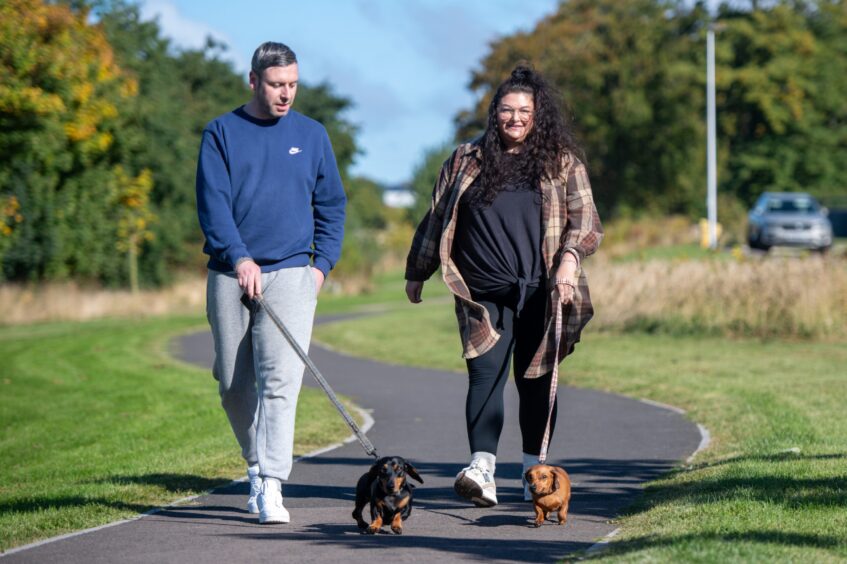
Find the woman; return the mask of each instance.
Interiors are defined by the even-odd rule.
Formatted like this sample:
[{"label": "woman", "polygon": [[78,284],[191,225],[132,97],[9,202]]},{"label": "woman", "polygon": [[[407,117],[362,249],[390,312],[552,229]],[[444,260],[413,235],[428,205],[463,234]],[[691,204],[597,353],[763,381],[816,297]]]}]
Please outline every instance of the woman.
[{"label": "woman", "polygon": [[457,315],[470,379],[465,411],[472,462],[457,475],[455,491],[479,506],[490,507],[498,504],[494,479],[497,447],[503,423],[503,393],[512,357],[520,401],[519,420],[522,437],[524,470],[544,459],[556,416],[555,385],[558,364],[572,349],[593,312],[586,279],[580,268],[581,261],[596,250],[603,236],[584,165],[576,158],[580,152],[562,115],[556,95],[539,73],[519,65],[497,90],[488,109],[488,126],[482,138],[459,145],[443,166],[434,190],[431,209],[418,226],[406,264],[406,292],[411,303],[420,303],[424,282],[441,266],[444,281],[455,296]]}]

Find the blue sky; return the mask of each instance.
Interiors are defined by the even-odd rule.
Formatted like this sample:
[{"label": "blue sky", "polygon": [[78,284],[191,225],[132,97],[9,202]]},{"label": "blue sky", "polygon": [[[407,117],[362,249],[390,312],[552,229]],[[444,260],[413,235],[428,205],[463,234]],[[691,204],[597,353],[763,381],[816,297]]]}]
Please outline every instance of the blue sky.
[{"label": "blue sky", "polygon": [[208,34],[225,42],[230,46],[229,60],[246,75],[254,48],[265,39],[286,43],[297,53],[301,80],[308,84],[330,81],[336,93],[354,100],[355,106],[345,116],[360,127],[358,141],[365,153],[359,156],[352,172],[392,185],[409,179],[424,150],[452,139],[453,119],[458,110],[470,107],[476,99],[467,87],[471,72],[486,53],[491,41],[519,30],[530,30],[538,20],[555,11],[558,0],[276,0],[259,0],[237,3],[221,0],[140,0],[144,19],[158,18],[164,34],[180,47],[200,47]]}]

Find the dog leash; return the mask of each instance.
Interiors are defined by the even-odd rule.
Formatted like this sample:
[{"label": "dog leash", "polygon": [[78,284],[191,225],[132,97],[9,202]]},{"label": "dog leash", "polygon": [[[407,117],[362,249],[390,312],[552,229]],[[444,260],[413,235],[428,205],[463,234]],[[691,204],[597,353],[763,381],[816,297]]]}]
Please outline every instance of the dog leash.
[{"label": "dog leash", "polygon": [[[555,321],[555,354],[548,400],[548,417],[540,451],[538,458],[540,464],[545,464],[547,457],[551,432],[551,427],[552,419],[557,393],[559,365],[559,352],[561,344],[561,337],[563,321],[562,316],[562,303],[557,299]],[[576,293],[574,291],[574,299]],[[573,302],[570,306],[573,307]]]},{"label": "dog leash", "polygon": [[310,358],[303,350],[270,306],[266,303],[260,294],[252,298],[255,303],[262,307],[283,335],[312,374],[315,379],[327,395],[353,432],[367,454],[377,459],[378,455],[376,449],[343,405],[338,399],[334,392]]}]

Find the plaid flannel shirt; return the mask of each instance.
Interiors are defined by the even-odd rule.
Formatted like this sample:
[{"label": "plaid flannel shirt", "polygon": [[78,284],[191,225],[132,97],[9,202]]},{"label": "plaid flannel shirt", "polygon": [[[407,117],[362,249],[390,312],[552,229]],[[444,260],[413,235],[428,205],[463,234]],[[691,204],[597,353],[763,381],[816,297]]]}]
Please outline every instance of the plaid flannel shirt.
[{"label": "plaid flannel shirt", "polygon": [[[549,298],[544,317],[545,332],[539,347],[524,376],[528,378],[535,378],[550,372],[579,342],[581,332],[593,315],[586,273],[580,266],[572,304],[561,305],[553,281],[563,253],[567,251],[575,252],[580,264],[585,257],[595,252],[602,240],[603,230],[595,207],[585,165],[569,154],[564,156],[560,177],[542,181],[542,190],[545,196],[542,207],[542,250]],[[443,280],[455,297],[455,307],[464,350],[463,358],[474,358],[490,350],[501,336],[492,325],[485,307],[471,299],[470,292],[451,256],[456,227],[457,209],[460,198],[477,177],[481,169],[482,150],[478,140],[459,145],[443,166],[433,192],[431,208],[418,227],[407,259],[406,280],[425,281],[441,266]],[[563,307],[561,343],[557,353],[555,307]]]}]

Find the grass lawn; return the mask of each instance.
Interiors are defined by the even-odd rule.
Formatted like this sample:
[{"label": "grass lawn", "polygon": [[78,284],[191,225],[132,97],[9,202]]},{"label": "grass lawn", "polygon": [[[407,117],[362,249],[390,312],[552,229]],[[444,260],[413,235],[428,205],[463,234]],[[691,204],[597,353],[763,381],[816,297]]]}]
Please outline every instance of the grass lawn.
[{"label": "grass lawn", "polygon": [[[347,313],[357,311],[385,310],[408,303],[404,290],[405,284],[403,272],[394,272],[377,274],[374,279],[374,291],[353,296],[333,295],[327,292],[322,292],[317,308],[317,315],[327,315]],[[425,287],[425,296],[451,300],[449,292],[444,284],[440,282],[440,271],[433,276],[433,282],[427,283]]]},{"label": "grass lawn", "polygon": [[[243,476],[246,471],[219,400],[216,385],[209,371],[175,361],[164,352],[170,337],[186,330],[207,328],[204,318],[194,317],[137,320],[113,320],[76,324],[69,323],[0,328],[0,479],[0,551],[32,541],[125,518]],[[297,455],[349,436],[349,430],[321,391],[304,388],[300,397],[295,442]]]},{"label": "grass lawn", "polygon": [[[562,382],[669,403],[686,409],[691,419],[708,427],[714,442],[692,464],[648,485],[645,496],[619,520],[623,530],[609,551],[593,558],[616,561],[703,562],[761,561],[798,562],[842,562],[847,560],[847,419],[844,414],[847,391],[847,347],[842,343],[731,340],[715,337],[593,333],[589,331],[573,356],[563,364]],[[464,369],[452,306],[432,299],[429,304],[397,306],[387,314],[318,327],[315,338],[352,354],[401,363],[460,371]],[[415,343],[414,347],[387,346],[399,342]]]}]

